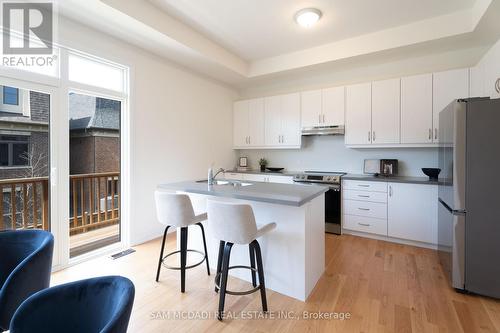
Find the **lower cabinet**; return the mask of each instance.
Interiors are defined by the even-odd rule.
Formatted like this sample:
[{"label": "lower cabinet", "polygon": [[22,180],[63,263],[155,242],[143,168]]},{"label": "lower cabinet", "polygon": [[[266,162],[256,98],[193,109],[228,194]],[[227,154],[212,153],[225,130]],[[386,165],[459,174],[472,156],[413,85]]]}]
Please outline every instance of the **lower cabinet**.
[{"label": "lower cabinet", "polygon": [[236,180],[242,180],[260,182],[282,183],[287,184],[293,184],[293,177],[284,175],[283,176],[279,175],[255,174],[249,173],[245,173],[227,172],[223,174],[225,179]]},{"label": "lower cabinet", "polygon": [[388,204],[388,236],[398,238],[433,244],[437,244],[437,227],[438,205],[438,185],[426,185],[395,183],[389,183]]},{"label": "lower cabinet", "polygon": [[397,238],[403,240],[413,241],[435,245],[437,241],[438,185],[380,182],[364,182],[348,180],[343,181],[343,229],[348,230]]}]

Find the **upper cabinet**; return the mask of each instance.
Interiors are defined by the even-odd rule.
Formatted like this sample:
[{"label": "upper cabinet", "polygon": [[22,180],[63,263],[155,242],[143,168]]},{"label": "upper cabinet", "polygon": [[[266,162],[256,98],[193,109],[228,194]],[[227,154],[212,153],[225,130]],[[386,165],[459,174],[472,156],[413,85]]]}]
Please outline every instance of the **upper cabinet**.
[{"label": "upper cabinet", "polygon": [[400,144],[400,78],[397,79],[393,79],[381,81],[376,81],[372,83],[372,144]]},{"label": "upper cabinet", "polygon": [[259,98],[248,100],[235,102],[233,110],[233,146],[236,148],[240,148],[259,147],[264,145],[264,99]]},{"label": "upper cabinet", "polygon": [[372,140],[371,127],[371,109],[372,105],[371,94],[371,83],[364,83],[348,86],[346,88],[346,93],[345,110],[346,120],[345,141],[346,145],[365,145],[370,144]]},{"label": "upper cabinet", "polygon": [[319,90],[306,91],[301,93],[301,107],[302,119],[301,123],[302,127],[325,126],[344,126],[344,112],[345,108],[344,104],[345,91],[343,86]]},{"label": "upper cabinet", "polygon": [[300,125],[300,94],[298,93],[275,96],[265,98],[265,122],[265,146],[276,147],[300,147],[301,142]]},{"label": "upper cabinet", "polygon": [[428,144],[433,142],[433,101],[432,74],[425,74],[415,76],[405,77],[401,79],[401,143],[406,144]]},{"label": "upper cabinet", "polygon": [[453,70],[435,73],[433,75],[433,138],[434,142],[439,142],[439,112],[447,106],[454,100],[461,98],[465,98],[469,97],[469,69],[456,69],[458,70]]}]

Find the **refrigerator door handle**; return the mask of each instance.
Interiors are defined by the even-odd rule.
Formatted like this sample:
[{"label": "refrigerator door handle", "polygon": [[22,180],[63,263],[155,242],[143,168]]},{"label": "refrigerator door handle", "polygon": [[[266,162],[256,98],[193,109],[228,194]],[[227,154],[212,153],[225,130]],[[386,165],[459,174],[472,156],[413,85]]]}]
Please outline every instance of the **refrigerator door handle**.
[{"label": "refrigerator door handle", "polygon": [[453,209],[446,204],[442,199],[438,199],[439,201],[443,206],[446,209],[453,215],[458,216],[465,216],[466,214],[466,210],[457,210]]}]

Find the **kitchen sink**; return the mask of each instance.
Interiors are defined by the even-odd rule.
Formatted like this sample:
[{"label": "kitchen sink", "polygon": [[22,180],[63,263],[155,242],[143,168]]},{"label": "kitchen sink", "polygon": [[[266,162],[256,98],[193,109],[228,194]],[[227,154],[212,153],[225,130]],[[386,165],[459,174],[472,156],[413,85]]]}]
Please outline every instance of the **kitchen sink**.
[{"label": "kitchen sink", "polygon": [[[243,187],[253,185],[252,183],[249,183],[236,180],[214,180],[213,185],[221,185],[239,187]],[[208,181],[206,180],[197,181],[197,182],[201,182],[208,183]]]}]

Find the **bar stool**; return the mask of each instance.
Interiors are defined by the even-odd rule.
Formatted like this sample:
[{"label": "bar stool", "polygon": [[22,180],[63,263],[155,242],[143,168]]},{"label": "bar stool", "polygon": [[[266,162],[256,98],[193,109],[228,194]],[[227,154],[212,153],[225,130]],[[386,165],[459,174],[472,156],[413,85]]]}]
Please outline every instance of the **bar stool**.
[{"label": "bar stool", "polygon": [[[246,295],[260,290],[263,311],[268,312],[261,250],[257,238],[272,230],[276,227],[276,223],[270,223],[258,228],[256,223],[254,214],[251,206],[246,204],[236,204],[213,201],[209,200],[207,206],[210,227],[213,231],[215,237],[220,240],[217,268],[217,273],[215,279],[215,291],[218,292],[220,288],[219,298],[218,319],[222,321],[226,294],[235,295]],[[235,268],[243,268],[251,270],[253,289],[246,291],[233,291],[227,290],[228,271]],[[241,265],[233,266],[229,266],[231,249],[234,244],[245,245],[249,245],[250,267]],[[256,272],[258,273],[259,281],[259,286],[256,282]],[[258,263],[256,268],[255,259]]]},{"label": "bar stool", "polygon": [[[208,274],[210,276],[210,271],[208,257],[204,228],[201,222],[207,219],[207,213],[195,215],[189,195],[172,193],[156,190],[155,193],[156,208],[158,220],[166,226],[164,231],[156,277],[158,283],[160,273],[161,265],[169,269],[177,270],[181,270],[181,292],[185,292],[185,273],[186,269],[190,269],[202,264],[205,260]],[[201,228],[205,254],[200,251],[192,249],[187,249],[188,233],[188,226],[195,224]],[[166,241],[167,232],[170,227],[180,228],[180,250],[174,251],[164,256],[163,254]],[[198,263],[186,266],[187,256],[187,252],[195,252],[204,256],[202,260]],[[164,262],[169,256],[180,253],[180,267],[169,266]]]}]

